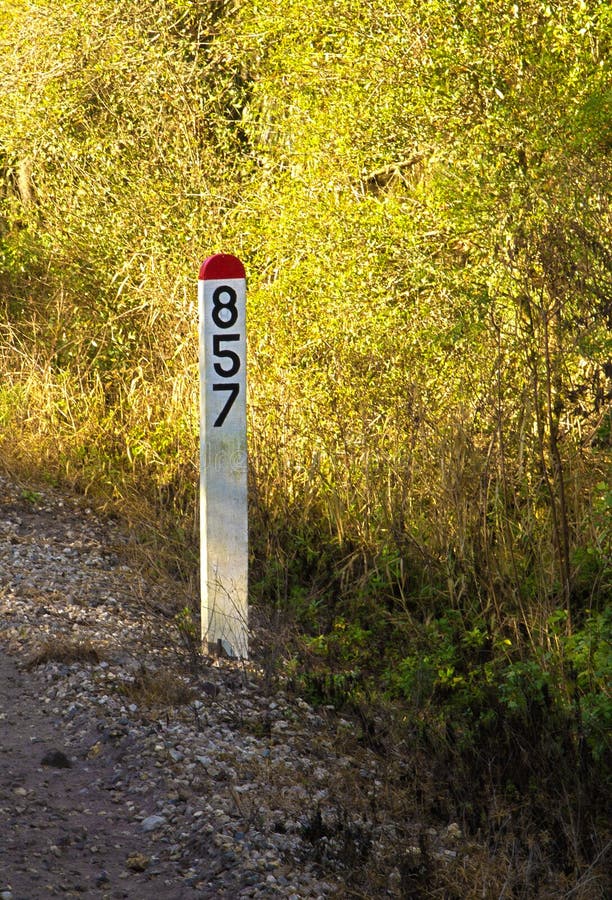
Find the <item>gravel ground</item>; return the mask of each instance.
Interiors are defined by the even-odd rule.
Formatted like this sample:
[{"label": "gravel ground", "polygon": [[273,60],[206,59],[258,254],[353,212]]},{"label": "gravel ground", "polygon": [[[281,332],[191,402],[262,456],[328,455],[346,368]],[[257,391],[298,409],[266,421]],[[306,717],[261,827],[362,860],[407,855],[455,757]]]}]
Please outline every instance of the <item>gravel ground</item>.
[{"label": "gravel ground", "polygon": [[[357,744],[352,723],[329,710],[318,710],[275,687],[271,690],[255,663],[208,660],[193,670],[174,624],[180,588],[147,580],[130,561],[129,541],[115,522],[103,522],[79,502],[47,490],[31,490],[0,475],[0,900],[37,900],[55,896],[99,898],[313,898],[370,896],[345,885],[365,851],[374,867],[377,857],[388,861],[395,834],[389,815],[377,813],[367,822],[362,813],[382,792],[375,755]],[[453,857],[458,827],[452,823],[436,837],[439,863]],[[406,896],[392,863],[379,896]],[[353,784],[357,801],[353,810],[338,805],[339,785]]]},{"label": "gravel ground", "polygon": [[319,733],[324,721],[304,703],[289,703],[283,693],[264,697],[256,671],[240,663],[211,661],[197,675],[179,671],[172,601],[126,562],[125,539],[117,525],[101,522],[87,509],[50,491],[28,490],[0,477],[0,699],[0,897],[28,900],[53,896],[156,898],[211,897],[333,897],[338,885],[324,881],[304,846],[302,831],[326,793],[325,782],[336,760],[333,748]]}]

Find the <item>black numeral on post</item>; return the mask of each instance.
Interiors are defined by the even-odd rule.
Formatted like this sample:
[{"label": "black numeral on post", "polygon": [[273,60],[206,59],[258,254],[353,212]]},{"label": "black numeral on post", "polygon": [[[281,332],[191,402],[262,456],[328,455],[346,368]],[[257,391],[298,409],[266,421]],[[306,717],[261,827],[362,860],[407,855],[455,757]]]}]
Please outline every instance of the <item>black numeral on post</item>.
[{"label": "black numeral on post", "polygon": [[213,293],[213,310],[212,315],[213,321],[217,327],[224,329],[231,327],[236,323],[238,315],[236,306],[237,296],[233,288],[226,286],[219,286]]},{"label": "black numeral on post", "polygon": [[229,391],[229,396],[224,406],[214,422],[212,427],[218,427],[222,426],[239,393],[239,383],[228,383],[224,384],[213,384],[212,389],[214,392],[223,391]]},{"label": "black numeral on post", "polygon": [[225,370],[220,363],[214,363],[214,369],[217,374],[222,377],[232,377],[236,375],[240,368],[240,359],[237,353],[231,350],[222,348],[222,342],[236,341],[240,341],[240,334],[235,334],[219,335],[215,334],[213,337],[213,352],[214,356],[225,359],[229,361],[229,367]]},{"label": "black numeral on post", "polygon": [[[212,335],[212,347],[213,355],[221,361],[213,363],[214,373],[223,378],[231,378],[236,376],[240,369],[241,364],[240,355],[223,344],[240,340],[240,334],[230,333]],[[235,326],[238,316],[236,291],[228,285],[221,285],[213,291],[212,321],[217,328],[225,330]],[[213,423],[213,427],[222,427],[239,393],[239,384],[235,382],[230,383],[226,382],[211,385],[213,392],[226,391],[229,395],[222,409]]]}]

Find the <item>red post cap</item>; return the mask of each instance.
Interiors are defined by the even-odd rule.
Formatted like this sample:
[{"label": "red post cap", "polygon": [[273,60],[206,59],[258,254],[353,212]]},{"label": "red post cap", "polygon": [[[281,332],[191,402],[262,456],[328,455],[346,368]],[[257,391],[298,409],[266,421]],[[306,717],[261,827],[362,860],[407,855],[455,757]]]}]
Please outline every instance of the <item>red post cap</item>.
[{"label": "red post cap", "polygon": [[244,266],[238,258],[229,254],[217,254],[209,257],[202,263],[199,272],[199,280],[216,280],[237,279],[246,278]]}]

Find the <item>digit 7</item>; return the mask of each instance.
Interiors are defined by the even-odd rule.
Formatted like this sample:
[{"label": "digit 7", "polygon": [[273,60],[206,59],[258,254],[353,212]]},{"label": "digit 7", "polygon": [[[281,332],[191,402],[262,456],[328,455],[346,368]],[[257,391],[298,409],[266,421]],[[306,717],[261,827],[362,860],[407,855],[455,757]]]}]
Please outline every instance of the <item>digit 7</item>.
[{"label": "digit 7", "polygon": [[239,383],[226,383],[224,384],[213,384],[211,389],[215,392],[220,391],[227,391],[229,396],[224,406],[213,423],[213,427],[221,427],[224,423],[239,393]]}]

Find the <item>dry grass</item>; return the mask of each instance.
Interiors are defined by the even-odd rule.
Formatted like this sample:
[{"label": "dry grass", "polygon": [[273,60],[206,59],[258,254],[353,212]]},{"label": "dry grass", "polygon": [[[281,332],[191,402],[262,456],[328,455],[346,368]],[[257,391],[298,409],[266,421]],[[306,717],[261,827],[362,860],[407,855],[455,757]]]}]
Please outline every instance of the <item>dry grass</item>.
[{"label": "dry grass", "polygon": [[[270,629],[260,648],[267,690],[274,690],[304,633],[326,640],[341,672],[363,668],[391,677],[406,660],[431,654],[431,621],[460,623],[455,635],[437,632],[445,688],[494,662],[516,677],[525,662],[545,660],[542,677],[562,673],[568,697],[579,687],[570,670],[586,653],[561,641],[610,599],[610,433],[605,296],[609,295],[608,157],[597,140],[598,55],[605,46],[585,4],[538,21],[526,46],[510,11],[477,2],[464,4],[500,41],[483,41],[485,70],[518,69],[539,40],[544,50],[521,81],[522,103],[481,103],[475,133],[466,118],[477,93],[470,79],[444,67],[464,51],[462,27],[447,27],[445,4],[422,5],[430,39],[414,41],[421,18],[396,18],[376,3],[340,3],[335,21],[360,21],[371,38],[353,59],[316,58],[318,40],[303,41],[303,4],[288,4],[282,21],[267,20],[257,4],[199,4],[197,13],[175,16],[179,3],[78,2],[50,13],[15,1],[0,26],[0,78],[6,88],[0,118],[0,454],[17,470],[80,490],[95,504],[116,509],[147,532],[138,550],[144,567],[183,579],[189,585],[177,605],[176,644],[196,670],[200,651],[189,600],[197,573],[197,353],[195,276],[200,255],[224,246],[242,256],[249,270],[249,410],[251,598],[270,612]],[[463,866],[450,867],[460,896],[590,896],[600,885],[596,870],[580,873],[573,888],[546,885],[543,845],[527,831],[504,835]],[[410,179],[366,198],[348,189],[350,171],[388,172],[399,146],[408,151],[417,136],[431,146],[426,192]],[[425,848],[418,863],[398,857],[398,890],[407,896],[454,896],[450,878],[428,871]],[[135,702],[171,706],[189,702],[189,691],[171,671],[143,672],[130,689]],[[36,650],[33,664],[96,660],[68,643]],[[380,73],[380,101],[364,107],[355,70]],[[516,148],[548,146],[526,179],[513,162]],[[566,120],[567,95],[577,111],[574,140],[548,123]],[[599,689],[606,671],[587,660],[578,675]],[[400,817],[415,812],[392,776]],[[396,76],[396,60],[421,59],[407,78]],[[329,23],[308,10],[308,24],[327,36]],[[340,847],[350,831],[339,810]]]},{"label": "dry grass", "polygon": [[[348,898],[384,897],[456,900],[479,897],[488,900],[548,900],[553,897],[604,900],[608,896],[610,844],[603,827],[590,848],[584,846],[584,835],[578,835],[571,810],[564,809],[561,784],[544,798],[547,821],[540,822],[528,796],[510,799],[497,794],[495,785],[486,784],[484,763],[482,784],[472,777],[470,803],[459,803],[455,784],[461,780],[462,758],[457,751],[442,759],[442,748],[431,745],[426,750],[417,734],[408,735],[399,718],[394,721],[379,716],[376,753],[367,752],[356,720],[353,729],[339,727],[336,747],[354,760],[355,768],[339,769],[330,794],[331,809],[323,815],[314,808],[303,833],[313,858],[320,864],[345,873],[345,888],[341,896]],[[464,810],[469,806],[479,813],[479,825],[469,824]],[[357,769],[371,768],[371,777],[364,779]]]},{"label": "dry grass", "polygon": [[27,668],[31,669],[52,662],[62,663],[68,665],[79,662],[94,664],[99,663],[104,656],[99,647],[89,640],[76,640],[58,637],[43,642],[32,651],[27,661]]},{"label": "dry grass", "polygon": [[196,691],[184,681],[181,675],[172,669],[147,670],[143,668],[132,683],[122,685],[121,689],[130,700],[139,705],[156,708],[167,708],[183,706],[193,702],[197,697]]}]

